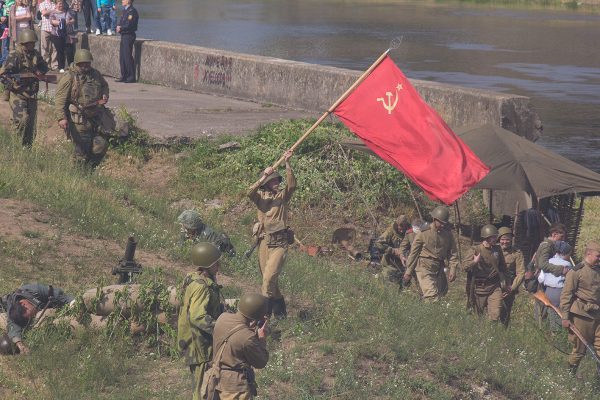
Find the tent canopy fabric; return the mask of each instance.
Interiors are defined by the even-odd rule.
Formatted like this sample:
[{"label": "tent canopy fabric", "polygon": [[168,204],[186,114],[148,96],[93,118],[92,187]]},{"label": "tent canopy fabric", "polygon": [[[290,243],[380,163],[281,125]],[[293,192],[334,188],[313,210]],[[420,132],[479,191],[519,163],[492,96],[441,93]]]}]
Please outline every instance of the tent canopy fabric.
[{"label": "tent canopy fabric", "polygon": [[[488,124],[477,127],[462,127],[454,131],[492,171],[473,188],[513,192],[524,192],[538,199],[565,194],[600,195],[600,175],[572,161],[498,126]],[[363,143],[357,141],[345,141],[343,145],[354,149],[372,153]]]}]

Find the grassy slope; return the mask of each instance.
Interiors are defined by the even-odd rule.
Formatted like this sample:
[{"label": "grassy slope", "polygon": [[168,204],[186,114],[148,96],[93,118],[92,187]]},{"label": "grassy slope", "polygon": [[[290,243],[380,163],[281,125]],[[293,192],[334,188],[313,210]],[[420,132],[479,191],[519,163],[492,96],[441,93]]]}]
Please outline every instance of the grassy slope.
[{"label": "grassy slope", "polygon": [[[310,398],[525,398],[538,399],[593,398],[593,367],[587,359],[582,367],[583,381],[572,380],[564,370],[564,356],[549,346],[530,320],[530,306],[525,294],[518,298],[512,329],[506,330],[464,312],[463,282],[454,283],[447,301],[434,305],[421,304],[412,292],[401,293],[380,283],[358,265],[334,259],[315,259],[293,251],[281,280],[293,312],[288,320],[280,324],[281,338],[269,341],[273,357],[268,367],[258,375],[262,393],[273,399]],[[101,171],[89,175],[73,167],[66,146],[50,149],[39,147],[25,152],[4,134],[0,134],[0,197],[28,200],[60,219],[60,230],[102,240],[121,240],[132,231],[139,238],[141,249],[170,253],[175,261],[184,256],[172,248],[177,234],[173,221],[176,213],[168,204],[186,198],[200,205],[207,199],[219,198],[224,207],[205,214],[208,219],[232,232],[240,253],[249,245],[248,232],[254,213],[243,198],[243,189],[265,165],[274,160],[306,124],[295,122],[265,127],[259,135],[241,140],[242,151],[217,154],[214,143],[202,142],[179,161],[179,173],[167,191],[158,192],[136,183],[135,170],[113,179]],[[30,334],[36,351],[32,357],[11,359],[10,366],[0,369],[0,394],[5,397],[80,398],[185,398],[187,374],[180,362],[157,356],[154,350],[120,335],[86,334],[71,336],[56,329]],[[335,138],[344,135],[337,126],[326,126],[299,150],[295,165],[301,187],[293,205],[295,222],[301,221],[300,234],[315,242],[325,243],[339,214],[366,224],[386,210],[410,210],[410,198],[397,173],[381,163],[340,151]],[[9,290],[20,275],[14,270],[30,264],[37,258],[22,255],[28,249],[21,244],[10,242],[0,248],[0,272],[12,279],[0,281],[1,292]],[[237,260],[225,269],[245,286],[258,283],[255,259],[250,263]],[[598,202],[590,202],[583,236],[597,238]],[[60,254],[39,272],[48,278],[61,271]],[[87,277],[69,275],[67,289],[74,291]],[[553,340],[560,348],[569,348],[559,337]],[[168,278],[173,282],[182,275],[173,271]],[[119,156],[112,156],[107,165],[119,160]],[[44,251],[54,252],[51,242]]]}]

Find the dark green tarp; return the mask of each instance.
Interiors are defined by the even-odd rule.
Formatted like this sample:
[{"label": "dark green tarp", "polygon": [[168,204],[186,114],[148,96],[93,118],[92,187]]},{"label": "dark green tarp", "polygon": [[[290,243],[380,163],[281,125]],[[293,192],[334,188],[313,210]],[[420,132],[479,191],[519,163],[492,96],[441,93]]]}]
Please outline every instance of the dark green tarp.
[{"label": "dark green tarp", "polygon": [[[462,127],[454,131],[492,171],[474,187],[496,191],[517,192],[524,192],[539,199],[556,195],[576,193],[586,195],[600,195],[600,175],[541,146],[534,143],[498,126],[488,124],[477,127]],[[347,141],[343,145],[374,154],[360,141]],[[525,204],[521,203],[521,208],[526,208]]]}]

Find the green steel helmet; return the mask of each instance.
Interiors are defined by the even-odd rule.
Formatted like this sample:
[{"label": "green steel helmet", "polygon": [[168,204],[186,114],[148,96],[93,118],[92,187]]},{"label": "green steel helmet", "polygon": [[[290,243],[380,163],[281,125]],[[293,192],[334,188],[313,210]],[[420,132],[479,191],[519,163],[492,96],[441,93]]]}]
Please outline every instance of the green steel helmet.
[{"label": "green steel helmet", "polygon": [[107,151],[108,147],[108,141],[101,136],[97,135],[98,136],[94,136],[92,146],[92,153],[97,155],[102,154],[103,154]]},{"label": "green steel helmet", "polygon": [[254,293],[250,294],[244,294],[241,298],[238,307],[238,309],[242,315],[252,320],[258,320],[264,317],[267,313],[267,303],[268,299],[260,294]]},{"label": "green steel helmet", "polygon": [[86,49],[79,49],[75,52],[74,59],[74,63],[77,64],[85,62],[90,62],[90,64],[93,60],[93,57],[90,51]]},{"label": "green steel helmet", "polygon": [[448,208],[444,206],[438,206],[432,210],[430,214],[432,218],[440,221],[446,224],[449,220],[449,216],[450,216]]},{"label": "green steel helmet", "polygon": [[262,185],[263,188],[270,180],[277,179],[279,180],[279,183],[281,183],[283,179],[280,174],[276,171],[274,171],[265,179]]},{"label": "green steel helmet", "polygon": [[24,29],[19,33],[18,38],[18,43],[20,44],[33,43],[37,42],[37,36],[35,32],[33,30],[29,29]]},{"label": "green steel helmet", "polygon": [[183,225],[183,227],[187,229],[191,229],[200,230],[203,225],[203,221],[202,221],[198,212],[194,210],[186,210],[181,213],[177,219],[178,222]]},{"label": "green steel helmet", "polygon": [[499,233],[498,229],[493,225],[489,224],[484,226],[481,229],[480,235],[482,239],[485,239],[492,236],[498,236]]},{"label": "green steel helmet", "polygon": [[199,268],[204,269],[208,269],[212,267],[217,261],[219,261],[222,255],[221,251],[213,244],[209,242],[200,242],[193,246],[190,252],[191,256],[192,263]]},{"label": "green steel helmet", "polygon": [[512,235],[512,231],[510,228],[506,227],[500,227],[502,228],[498,229],[498,236],[501,237],[505,235]]},{"label": "green steel helmet", "polygon": [[18,354],[19,352],[18,348],[17,348],[7,334],[3,334],[0,338],[0,354],[5,355],[11,355]]}]

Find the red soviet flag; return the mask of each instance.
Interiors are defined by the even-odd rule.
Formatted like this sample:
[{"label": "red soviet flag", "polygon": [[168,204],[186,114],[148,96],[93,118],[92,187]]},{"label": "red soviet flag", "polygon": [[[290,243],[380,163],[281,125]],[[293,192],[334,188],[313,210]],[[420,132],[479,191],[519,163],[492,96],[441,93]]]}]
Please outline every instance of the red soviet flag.
[{"label": "red soviet flag", "polygon": [[490,170],[447,125],[434,109],[427,105],[390,57],[386,57],[361,84],[333,111],[350,130],[363,140],[366,145],[381,158],[401,171],[423,190],[430,198],[450,204],[486,176]]}]

